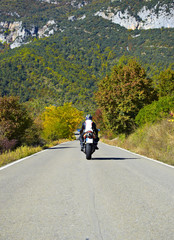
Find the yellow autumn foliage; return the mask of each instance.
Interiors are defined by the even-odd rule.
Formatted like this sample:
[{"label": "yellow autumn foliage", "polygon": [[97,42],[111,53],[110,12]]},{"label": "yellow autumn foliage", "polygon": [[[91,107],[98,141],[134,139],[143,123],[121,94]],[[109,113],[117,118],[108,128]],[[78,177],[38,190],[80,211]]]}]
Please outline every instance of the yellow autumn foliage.
[{"label": "yellow autumn foliage", "polygon": [[71,138],[74,132],[83,118],[83,112],[77,109],[72,106],[72,103],[66,103],[62,106],[57,107],[55,106],[46,107],[44,113],[42,114],[43,126],[43,137],[48,140],[53,140],[65,138]]}]

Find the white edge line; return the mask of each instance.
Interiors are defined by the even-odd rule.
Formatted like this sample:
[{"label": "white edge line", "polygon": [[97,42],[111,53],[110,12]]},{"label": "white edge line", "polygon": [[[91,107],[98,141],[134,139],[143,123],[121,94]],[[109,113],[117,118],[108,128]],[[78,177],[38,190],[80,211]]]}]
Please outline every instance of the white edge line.
[{"label": "white edge line", "polygon": [[[22,158],[18,160],[14,160],[14,161],[4,166],[0,167],[0,171],[5,169],[11,166],[21,162],[28,159],[29,158],[30,158],[43,152],[49,149],[49,148],[47,149],[45,149],[30,155],[26,157]],[[68,143],[66,142],[65,142],[51,147],[50,148],[52,148],[58,146],[62,144]],[[70,142],[69,140],[68,142]]]},{"label": "white edge line", "polygon": [[23,161],[28,159],[29,158],[30,158],[38,154],[39,154],[44,151],[48,149],[46,149],[41,151],[40,151],[26,157],[22,158],[18,160],[14,160],[13,162],[6,165],[2,167],[0,167],[0,171],[11,166]]},{"label": "white edge line", "polygon": [[158,160],[153,159],[139,154],[135,153],[123,148],[116,146],[112,145],[102,142],[102,143],[107,145],[110,146],[123,150],[127,152],[138,156],[146,159],[160,164],[163,165],[168,166],[166,167],[174,168],[174,166],[164,163]]}]

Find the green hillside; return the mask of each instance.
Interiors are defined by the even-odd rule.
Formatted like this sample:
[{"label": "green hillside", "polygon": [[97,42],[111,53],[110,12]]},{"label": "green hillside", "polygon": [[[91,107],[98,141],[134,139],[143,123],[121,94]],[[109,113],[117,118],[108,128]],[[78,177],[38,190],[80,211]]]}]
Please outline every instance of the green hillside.
[{"label": "green hillside", "polygon": [[91,76],[89,73],[89,69],[83,69],[83,67],[78,64],[71,63],[64,58],[53,42],[49,45],[47,45],[47,41],[42,40],[31,45],[12,51],[0,59],[0,66],[1,70],[0,73],[1,82],[0,87],[1,95],[18,95],[23,102],[36,98],[43,99],[45,103],[62,105],[65,102],[72,102],[83,110],[83,103],[87,101],[88,105],[84,107],[87,109],[92,106],[93,100],[88,101],[92,94],[95,88],[94,84],[95,82],[95,76]]},{"label": "green hillside", "polygon": [[[0,43],[0,90],[1,96],[8,95],[18,95],[23,102],[30,100],[37,101],[43,104],[52,104],[61,105],[65,102],[71,102],[80,109],[86,111],[95,109],[95,103],[93,98],[93,94],[97,89],[97,83],[118,61],[120,57],[124,55],[137,58],[138,60],[147,71],[148,75],[152,76],[173,63],[173,59],[174,51],[173,47],[174,37],[174,29],[170,29],[130,30],[99,17],[93,15],[102,8],[107,8],[110,1],[97,0],[88,1],[88,4],[80,8],[77,7],[79,3],[83,4],[85,2],[78,0],[72,6],[72,1],[67,1],[59,0],[57,4],[51,4],[37,0],[12,0],[7,0],[0,5],[0,21],[22,21],[24,27],[30,29],[34,26],[41,27],[45,25],[48,21],[54,19],[57,24],[57,31],[53,36],[39,39],[37,35],[34,38],[30,36],[28,38],[29,43],[18,48],[10,49],[6,43]],[[129,5],[133,12],[134,4],[130,1],[113,1],[111,5],[115,6],[119,5],[123,10]],[[134,10],[135,14],[145,3],[149,8],[158,2],[154,0],[150,2],[139,1]],[[68,20],[68,16],[76,16],[76,20],[72,21]],[[172,1],[160,1],[169,5]],[[85,14],[85,19],[79,19]]]}]

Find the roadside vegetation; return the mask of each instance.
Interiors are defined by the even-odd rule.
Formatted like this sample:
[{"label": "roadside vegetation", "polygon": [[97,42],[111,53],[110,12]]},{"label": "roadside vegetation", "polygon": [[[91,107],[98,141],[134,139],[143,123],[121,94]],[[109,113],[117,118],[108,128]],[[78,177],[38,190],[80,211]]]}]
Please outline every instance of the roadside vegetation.
[{"label": "roadside vegetation", "polygon": [[121,59],[120,63],[114,67],[110,74],[102,79],[99,83],[99,89],[96,94],[96,98],[99,108],[95,114],[95,119],[97,123],[102,130],[102,138],[104,142],[124,148],[132,151],[164,162],[169,164],[174,165],[174,85],[174,71],[170,68],[163,71],[153,79],[149,79],[146,74],[144,69],[135,60],[129,59]]},{"label": "roadside vegetation", "polygon": [[[95,100],[98,107],[94,115],[94,120],[101,131],[102,138],[108,143],[113,144],[164,162],[174,165],[173,157],[174,153],[174,72],[172,65],[151,78],[148,77],[146,71],[137,60],[132,58],[123,56],[106,75],[104,74],[102,78],[98,80],[98,89],[95,94]],[[61,104],[56,102],[49,105],[45,102],[38,99],[33,99],[24,103],[19,97],[11,96],[0,97],[0,166],[15,160],[29,155],[40,150],[57,144],[63,139],[73,139],[73,134],[83,119],[84,113],[76,108],[71,102],[67,101]],[[83,105],[89,105],[87,100]],[[77,99],[82,95],[76,95]],[[70,84],[67,88],[72,88]]]},{"label": "roadside vegetation", "polygon": [[64,142],[69,141],[68,139],[60,139],[62,140],[53,141],[46,144],[42,146],[23,146],[19,147],[14,150],[10,151],[11,150],[6,151],[1,154],[0,155],[0,167],[4,165],[8,164],[19,159],[29,156],[40,151],[54,146]]},{"label": "roadside vegetation", "polygon": [[18,147],[16,150],[3,152],[0,156],[0,167],[7,164],[19,159],[26,157],[42,150],[42,147],[38,146],[39,147],[24,146],[20,146],[22,147]]},{"label": "roadside vegetation", "polygon": [[172,122],[166,119],[167,120],[162,120],[162,121],[155,124],[148,124],[138,129],[127,137],[124,136],[126,135],[120,135],[117,137],[112,139],[104,138],[103,137],[102,141],[108,144],[120,147],[131,151],[147,157],[155,159],[174,166],[174,121]]},{"label": "roadside vegetation", "polygon": [[21,104],[18,97],[9,96],[11,97],[0,97],[0,167],[6,164],[16,160],[27,156],[42,150],[69,140],[73,139],[74,135],[73,134],[83,117],[83,112],[80,111],[73,107],[71,103],[67,103],[62,106],[58,107],[54,106],[46,107],[41,114],[37,114],[37,112],[31,114],[26,107],[26,104]]}]

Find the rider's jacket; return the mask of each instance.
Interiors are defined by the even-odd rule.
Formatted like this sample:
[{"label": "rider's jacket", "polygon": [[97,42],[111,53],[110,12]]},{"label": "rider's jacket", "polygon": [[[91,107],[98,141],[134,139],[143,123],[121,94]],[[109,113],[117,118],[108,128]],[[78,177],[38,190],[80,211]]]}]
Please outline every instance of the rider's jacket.
[{"label": "rider's jacket", "polygon": [[92,123],[92,120],[86,120],[84,126],[85,124],[85,127],[84,132],[91,131],[93,132],[92,125],[93,121]]},{"label": "rider's jacket", "polygon": [[81,134],[88,131],[92,131],[93,132],[97,135],[98,135],[98,129],[96,128],[96,124],[91,120],[86,120],[86,121],[82,123],[82,127],[80,131]]}]

